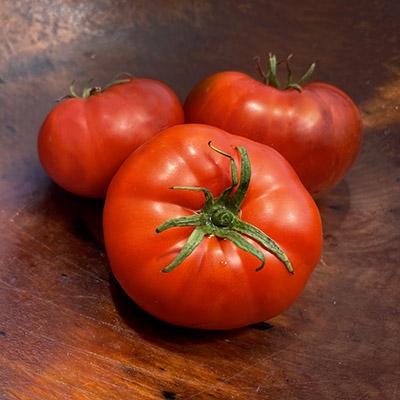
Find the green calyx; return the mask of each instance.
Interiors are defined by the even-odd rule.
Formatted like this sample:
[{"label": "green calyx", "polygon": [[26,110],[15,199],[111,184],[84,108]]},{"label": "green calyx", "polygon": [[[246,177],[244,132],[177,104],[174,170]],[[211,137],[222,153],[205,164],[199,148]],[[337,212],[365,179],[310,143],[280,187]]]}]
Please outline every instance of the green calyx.
[{"label": "green calyx", "polygon": [[[132,76],[128,73],[121,73],[116,76],[110,83],[103,88],[97,86],[91,87],[92,79],[86,84],[84,88],[81,96],[78,95],[75,90],[75,82],[73,81],[69,87],[69,94],[64,96],[56,101],[60,101],[65,99],[80,98],[86,99],[93,95],[103,92],[107,89],[113,86],[120,84],[129,82],[129,81]],[[122,76],[126,76],[128,78],[122,78]]]},{"label": "green calyx", "polygon": [[170,272],[184,261],[195,249],[201,242],[206,235],[213,235],[222,239],[228,239],[241,249],[250,253],[259,259],[261,264],[255,271],[261,270],[265,263],[265,257],[260,249],[248,241],[246,237],[250,238],[280,259],[290,273],[293,274],[293,269],[289,260],[280,247],[268,236],[258,228],[240,219],[240,208],[245,198],[250,183],[251,173],[251,166],[247,151],[242,147],[237,147],[241,157],[241,174],[239,182],[236,164],[232,156],[217,149],[208,142],[209,148],[230,159],[231,169],[231,186],[225,189],[219,197],[214,198],[210,190],[206,188],[181,186],[172,186],[172,190],[185,190],[200,191],[204,193],[205,201],[203,209],[193,215],[171,219],[158,226],[155,233],[157,234],[174,227],[181,227],[194,226],[195,228],[178,255],[162,272]]},{"label": "green calyx", "polygon": [[298,82],[292,82],[292,75],[289,63],[289,60],[292,58],[293,54],[289,55],[286,60],[287,76],[286,84],[283,89],[277,75],[277,68],[280,63],[281,62],[277,62],[276,56],[270,53],[268,60],[268,69],[266,73],[261,66],[260,57],[254,57],[257,62],[257,69],[263,79],[264,83],[275,88],[280,89],[286,90],[291,88],[299,90],[301,93],[302,89],[301,86],[309,79],[315,70],[316,62],[312,63],[306,72],[300,79]]}]

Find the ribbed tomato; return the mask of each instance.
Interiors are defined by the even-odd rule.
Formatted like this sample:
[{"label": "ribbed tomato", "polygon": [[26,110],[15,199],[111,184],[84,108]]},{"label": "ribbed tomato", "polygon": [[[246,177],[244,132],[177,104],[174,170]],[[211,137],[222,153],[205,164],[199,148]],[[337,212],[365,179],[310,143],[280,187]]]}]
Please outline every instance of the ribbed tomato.
[{"label": "ribbed tomato", "polygon": [[103,217],[105,246],[113,273],[129,296],[140,306],[155,317],[172,324],[201,329],[232,329],[263,321],[283,312],[298,298],[319,259],[322,245],[322,232],[319,212],[313,200],[288,162],[272,148],[207,125],[186,124],[169,128],[144,144],[125,161],[111,182],[106,198]]},{"label": "ribbed tomato", "polygon": [[[303,85],[290,83],[282,90],[276,76],[276,58],[270,57],[270,71],[266,75],[263,83],[241,72],[229,71],[217,73],[207,77],[195,86],[188,96],[184,104],[186,123],[202,123],[215,126],[234,134],[243,136],[270,146],[279,151],[291,164],[308,190],[315,199],[330,191],[347,173],[355,161],[360,151],[362,140],[362,125],[360,112],[350,97],[337,87],[324,83],[307,83]],[[310,75],[311,69],[301,81]]]},{"label": "ribbed tomato", "polygon": [[51,110],[40,130],[38,140],[38,153],[42,166],[51,178],[61,187],[75,194],[88,197],[104,197],[110,181],[119,167],[129,154],[144,142],[166,128],[185,122],[181,103],[173,90],[160,81],[146,78],[127,78],[115,82],[104,90],[96,88],[86,88],[82,97],[77,96],[72,87],[70,96]]}]

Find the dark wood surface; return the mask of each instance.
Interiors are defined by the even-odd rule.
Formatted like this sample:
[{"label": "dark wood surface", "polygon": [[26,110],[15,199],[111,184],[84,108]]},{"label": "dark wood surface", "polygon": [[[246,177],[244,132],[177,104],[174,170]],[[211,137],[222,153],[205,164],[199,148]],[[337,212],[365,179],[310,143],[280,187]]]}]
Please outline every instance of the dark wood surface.
[{"label": "dark wood surface", "polygon": [[[400,400],[400,248],[400,22],[400,3],[396,0],[213,1],[209,0],[106,1],[40,0],[30,2],[3,0],[0,4],[0,310],[0,399],[287,399]],[[252,57],[272,52],[282,58],[293,52],[293,72],[298,77],[313,60],[320,60],[313,79],[332,83],[347,92],[361,109],[365,128],[362,152],[353,168],[337,187],[318,202],[324,225],[324,244],[322,257],[301,298],[287,312],[265,323],[231,332],[195,332],[169,326],[151,318],[129,301],[111,275],[102,241],[101,222],[102,202],[74,197],[52,183],[40,166],[36,151],[36,137],[43,119],[74,78],[80,87],[93,77],[95,84],[104,85],[120,71],[163,80],[183,99],[195,83],[209,73],[233,68],[257,76]]]}]

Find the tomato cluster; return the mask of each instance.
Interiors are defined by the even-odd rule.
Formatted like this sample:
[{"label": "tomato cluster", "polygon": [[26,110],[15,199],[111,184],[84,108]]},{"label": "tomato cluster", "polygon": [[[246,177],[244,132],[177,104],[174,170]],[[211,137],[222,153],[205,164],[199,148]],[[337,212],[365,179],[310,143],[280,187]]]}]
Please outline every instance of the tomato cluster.
[{"label": "tomato cluster", "polygon": [[70,98],[57,105],[48,115],[39,133],[38,150],[41,163],[51,178],[63,188],[81,196],[105,198],[103,217],[104,242],[112,271],[126,293],[142,308],[157,318],[172,324],[201,329],[232,329],[267,320],[285,311],[301,294],[320,257],[322,246],[322,228],[320,214],[314,199],[328,192],[339,182],[354,162],[360,149],[362,133],[360,113],[349,97],[337,88],[323,83],[302,84],[311,71],[297,84],[290,83],[282,90],[276,77],[276,59],[271,56],[264,84],[244,74],[230,71],[214,74],[195,85],[182,106],[174,91],[161,82],[152,79],[130,78],[115,81],[104,90],[87,88],[79,99],[72,85]]}]

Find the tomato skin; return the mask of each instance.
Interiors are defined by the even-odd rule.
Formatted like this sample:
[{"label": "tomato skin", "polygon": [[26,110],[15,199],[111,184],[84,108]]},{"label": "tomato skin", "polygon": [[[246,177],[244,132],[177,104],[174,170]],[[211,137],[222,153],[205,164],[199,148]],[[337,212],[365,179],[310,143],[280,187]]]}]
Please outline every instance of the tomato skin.
[{"label": "tomato skin", "polygon": [[40,161],[47,174],[60,186],[68,191],[81,196],[99,198],[105,197],[108,185],[116,171],[129,154],[144,142],[166,128],[184,122],[184,115],[182,105],[173,90],[161,82],[147,78],[129,78],[128,82],[117,84],[87,98],[71,98],[57,105],[47,116],[40,130],[38,138],[38,152]]},{"label": "tomato skin", "polygon": [[197,84],[189,94],[184,104],[186,123],[202,123],[215,126],[234,134],[244,136],[275,148],[289,161],[313,197],[317,198],[327,193],[343,178],[355,161],[360,151],[362,142],[362,120],[358,108],[344,92],[334,86],[324,83],[310,83],[302,86],[302,91],[294,89],[281,90],[258,81],[243,73],[232,71],[227,71],[211,75]]},{"label": "tomato skin", "polygon": [[[146,143],[128,157],[111,182],[106,198],[103,216],[104,239],[108,258],[114,275],[128,295],[141,307],[153,316],[172,324],[201,329],[232,329],[263,321],[283,312],[298,298],[319,259],[322,245],[322,230],[319,212],[313,200],[288,162],[275,150],[242,137],[235,136],[217,128],[198,124],[186,124],[169,128]],[[206,236],[192,254],[170,273],[161,272],[177,255],[192,231],[194,227],[175,227],[155,235],[156,228],[166,220],[192,214],[203,208],[205,194],[197,191],[169,189],[174,185],[210,188],[214,196],[219,196],[231,183],[229,159],[210,149],[207,144],[210,140],[215,147],[233,156],[239,162],[236,145],[247,148],[252,167],[252,176],[247,194],[241,208],[241,219],[260,228],[278,244],[290,259],[295,273],[291,275],[280,260],[266,250],[262,250],[266,260],[265,266],[259,272],[254,270],[260,266],[260,260],[253,255],[240,249],[230,241],[212,235]]]}]

